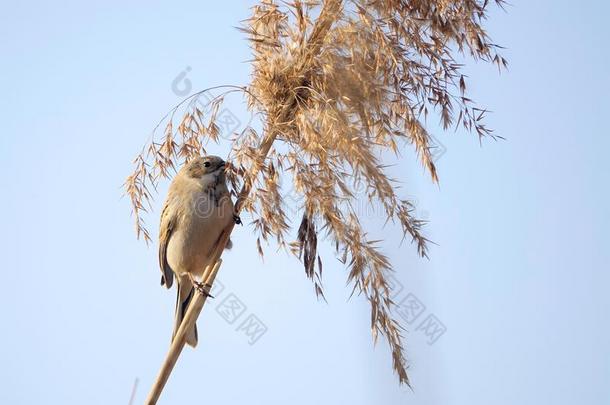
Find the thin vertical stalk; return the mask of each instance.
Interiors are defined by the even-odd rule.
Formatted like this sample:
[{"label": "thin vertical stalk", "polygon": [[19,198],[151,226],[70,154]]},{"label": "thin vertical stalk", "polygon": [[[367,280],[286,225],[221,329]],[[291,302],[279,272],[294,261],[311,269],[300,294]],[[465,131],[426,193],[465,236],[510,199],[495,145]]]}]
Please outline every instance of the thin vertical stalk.
[{"label": "thin vertical stalk", "polygon": [[[197,291],[193,300],[189,305],[188,309],[162,365],[156,380],[145,402],[146,405],[152,405],[156,404],[185,344],[185,334],[195,323],[206,301],[207,296]],[[317,55],[326,36],[334,21],[333,16],[337,15],[336,11],[342,6],[342,0],[326,0],[310,36],[303,50],[309,61]],[[203,282],[211,287],[213,283],[221,263],[221,256],[228,242],[231,233],[234,227],[233,223],[224,230],[219,239],[210,263],[214,263],[213,267],[208,267],[204,273]],[[253,183],[258,174],[256,170],[246,176],[235,207],[236,214],[239,214],[252,188]],[[296,108],[296,95],[292,94],[285,100],[283,108],[276,118],[276,122],[286,122],[291,120]],[[259,147],[261,162],[266,159],[277,136],[277,131],[265,135]],[[307,64],[299,68],[306,70]]]}]

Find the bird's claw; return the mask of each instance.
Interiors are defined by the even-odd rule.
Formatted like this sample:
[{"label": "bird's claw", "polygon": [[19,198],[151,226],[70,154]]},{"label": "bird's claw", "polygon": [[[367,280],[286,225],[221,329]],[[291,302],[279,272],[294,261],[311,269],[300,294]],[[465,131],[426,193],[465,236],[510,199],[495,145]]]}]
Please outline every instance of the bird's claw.
[{"label": "bird's claw", "polygon": [[192,284],[194,284],[194,288],[196,288],[200,293],[206,297],[214,298],[215,297],[210,294],[211,285],[201,282],[196,282]]},{"label": "bird's claw", "polygon": [[233,215],[233,219],[235,223],[235,224],[242,225],[243,225],[243,224],[240,217],[238,216],[240,215],[235,214]]}]

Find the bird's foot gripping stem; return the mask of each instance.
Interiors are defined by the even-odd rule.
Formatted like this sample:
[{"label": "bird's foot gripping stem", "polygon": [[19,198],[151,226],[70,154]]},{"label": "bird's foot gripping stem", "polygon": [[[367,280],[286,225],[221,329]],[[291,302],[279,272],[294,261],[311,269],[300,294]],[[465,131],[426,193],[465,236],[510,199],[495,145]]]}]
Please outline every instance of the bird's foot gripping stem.
[{"label": "bird's foot gripping stem", "polygon": [[199,292],[206,297],[215,298],[210,293],[212,285],[206,283],[197,281],[193,276],[189,274],[189,277],[194,288]]},{"label": "bird's foot gripping stem", "polygon": [[243,225],[243,224],[239,215],[235,214],[233,215],[233,219],[235,223],[235,224],[242,225]]},{"label": "bird's foot gripping stem", "polygon": [[213,298],[215,297],[210,294],[211,286],[211,285],[201,282],[194,282],[193,284],[195,289],[198,291],[203,295],[207,297]]}]

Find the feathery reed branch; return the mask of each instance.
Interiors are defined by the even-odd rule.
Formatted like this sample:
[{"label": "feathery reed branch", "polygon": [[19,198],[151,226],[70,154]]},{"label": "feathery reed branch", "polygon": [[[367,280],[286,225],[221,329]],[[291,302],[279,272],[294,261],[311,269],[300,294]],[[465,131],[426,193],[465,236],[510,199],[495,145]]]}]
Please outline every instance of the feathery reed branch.
[{"label": "feathery reed branch", "polygon": [[[496,137],[484,122],[485,109],[478,107],[467,95],[467,80],[455,56],[462,54],[503,68],[508,64],[483,27],[491,3],[503,7],[503,0],[341,0],[279,2],[264,0],[252,8],[252,15],[240,29],[247,35],[253,54],[251,83],[246,87],[226,90],[243,92],[250,110],[257,114],[260,126],[250,125],[232,141],[232,165],[228,177],[238,199],[236,207],[252,215],[259,253],[263,254],[262,242],[272,238],[303,261],[307,277],[313,281],[316,294],[323,297],[322,280],[322,260],[317,250],[321,233],[333,242],[338,256],[349,268],[348,280],[353,286],[353,291],[364,296],[371,305],[371,328],[374,340],[383,334],[391,346],[393,367],[402,383],[409,384],[401,327],[394,315],[388,276],[393,270],[388,258],[380,251],[379,241],[370,240],[360,221],[355,202],[362,196],[372,205],[381,206],[388,221],[399,225],[405,237],[411,238],[421,256],[426,257],[428,241],[421,231],[424,223],[414,216],[413,204],[397,194],[398,182],[388,176],[381,158],[386,151],[398,154],[410,144],[434,182],[439,180],[432,153],[434,143],[425,124],[426,116],[437,114],[444,129],[461,127],[482,137]],[[161,141],[153,140],[135,160],[135,170],[125,183],[132,202],[138,236],[151,240],[141,215],[150,206],[151,191],[181,161],[206,152],[205,144],[218,141],[217,111],[224,98],[223,93],[204,106],[195,103],[181,104],[170,112]],[[300,218],[288,218],[281,180],[292,179],[293,190],[302,197]],[[286,239],[297,220],[300,224],[296,241],[287,243]]]}]

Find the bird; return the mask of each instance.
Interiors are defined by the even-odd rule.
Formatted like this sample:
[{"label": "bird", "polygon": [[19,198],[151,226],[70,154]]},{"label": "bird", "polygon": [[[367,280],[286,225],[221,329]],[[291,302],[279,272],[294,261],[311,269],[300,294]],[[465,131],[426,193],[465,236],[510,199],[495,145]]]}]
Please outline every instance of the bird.
[{"label": "bird", "polygon": [[[177,293],[174,324],[172,337],[173,341],[191,300],[194,296],[196,289],[209,296],[209,286],[205,286],[199,281],[206,267],[211,264],[213,253],[218,245],[221,234],[233,222],[242,223],[234,212],[234,206],[226,182],[226,162],[218,156],[197,156],[184,164],[172,181],[161,213],[159,239],[159,263],[161,271],[161,285],[171,289],[175,275]],[[195,348],[198,338],[196,324],[186,334],[186,343]],[[232,248],[230,239],[226,248]]]}]

